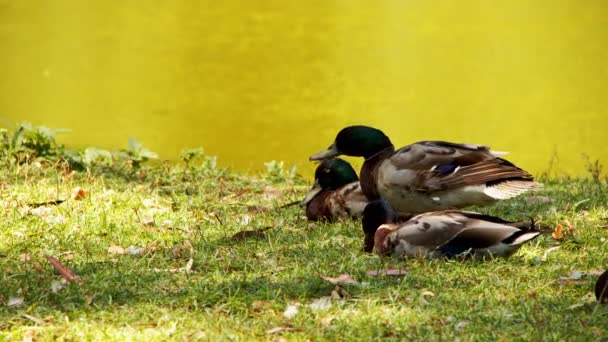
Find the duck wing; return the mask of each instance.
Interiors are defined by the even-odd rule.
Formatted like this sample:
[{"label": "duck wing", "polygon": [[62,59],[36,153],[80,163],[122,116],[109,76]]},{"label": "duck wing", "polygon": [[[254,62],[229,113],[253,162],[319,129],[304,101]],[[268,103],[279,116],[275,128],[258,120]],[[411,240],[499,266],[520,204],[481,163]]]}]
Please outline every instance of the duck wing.
[{"label": "duck wing", "polygon": [[460,231],[447,242],[437,249],[441,254],[449,257],[461,254],[471,249],[488,249],[502,244],[508,249],[512,249],[540,235],[540,232],[533,230],[534,223],[532,221],[526,222],[510,222],[497,217],[477,213],[461,211],[453,214],[462,217],[464,228]]},{"label": "duck wing", "polygon": [[465,228],[464,217],[455,211],[440,211],[436,212],[425,213],[415,216],[397,228],[391,235],[391,239],[405,241],[409,244],[415,246],[424,246],[433,249],[444,244],[454,238],[459,232]]},{"label": "duck wing", "polygon": [[464,186],[491,183],[486,185],[497,185],[508,180],[513,182],[494,189],[495,195],[487,194],[496,198],[508,198],[513,197],[540,185],[533,181],[533,176],[504,159],[496,157],[501,153],[493,152],[486,145],[460,144],[441,141],[423,141],[405,147],[397,151],[390,159],[390,163],[395,169],[394,173],[398,177],[391,177],[390,181],[394,184],[399,183],[399,178],[414,190],[424,192],[431,192],[451,189]]}]

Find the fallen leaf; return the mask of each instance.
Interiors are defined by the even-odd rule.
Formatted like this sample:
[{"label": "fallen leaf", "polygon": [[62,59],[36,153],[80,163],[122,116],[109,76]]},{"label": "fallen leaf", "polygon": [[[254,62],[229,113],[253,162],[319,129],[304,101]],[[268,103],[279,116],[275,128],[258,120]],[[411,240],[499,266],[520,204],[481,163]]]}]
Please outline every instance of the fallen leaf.
[{"label": "fallen leaf", "polygon": [[35,331],[32,329],[28,329],[25,333],[21,342],[32,342],[35,335]]},{"label": "fallen leaf", "polygon": [[299,311],[297,307],[297,306],[289,304],[283,314],[284,317],[288,319],[291,319],[297,315]]},{"label": "fallen leaf", "polygon": [[269,302],[263,301],[254,301],[251,305],[251,307],[253,311],[258,312],[266,310],[271,308],[272,306],[273,305]]},{"label": "fallen leaf", "polygon": [[561,223],[554,228],[554,229],[551,235],[553,239],[557,240],[561,240],[564,236],[563,232],[562,231],[563,227]]},{"label": "fallen leaf", "polygon": [[94,297],[94,295],[93,293],[89,293],[84,295],[84,299],[87,305],[92,305]]},{"label": "fallen leaf", "polygon": [[76,187],[73,191],[71,196],[73,200],[81,200],[86,198],[88,194],[87,191],[86,191],[80,187]]},{"label": "fallen leaf", "polygon": [[144,226],[149,227],[153,227],[155,226],[155,222],[153,218],[148,216],[142,218],[141,222]]},{"label": "fallen leaf", "polygon": [[386,270],[371,270],[367,272],[368,275],[373,276],[398,276],[407,275],[407,273],[405,270],[397,269],[390,269]]},{"label": "fallen leaf", "polygon": [[132,245],[128,247],[127,246],[126,252],[127,252],[131,255],[141,255],[145,252],[145,248],[141,247],[136,247]]},{"label": "fallen leaf", "polygon": [[28,212],[34,215],[42,217],[48,216],[52,211],[52,209],[48,207],[38,207],[34,209],[33,209]]},{"label": "fallen leaf", "polygon": [[435,295],[433,292],[429,291],[424,291],[420,294],[419,301],[420,303],[424,305],[428,305],[431,303],[426,300],[426,297],[434,297]]},{"label": "fallen leaf", "polygon": [[51,284],[50,288],[53,293],[57,293],[58,292],[65,287],[65,283],[61,281],[53,281]]},{"label": "fallen leaf", "polygon": [[357,283],[352,277],[350,274],[340,274],[340,275],[334,278],[334,277],[325,276],[321,276],[321,278],[333,284],[349,284],[347,285],[353,284],[357,284]]},{"label": "fallen leaf", "polygon": [[559,249],[561,247],[557,246],[553,246],[555,247],[548,248],[544,253],[541,260],[544,261],[546,261],[548,257],[548,255],[554,251]]},{"label": "fallen leaf", "polygon": [[469,324],[469,322],[464,320],[463,321],[459,321],[455,326],[456,331],[457,330],[460,330],[465,327],[465,326]]},{"label": "fallen leaf", "polygon": [[22,314],[23,317],[28,319],[33,322],[37,324],[42,325],[44,324],[44,321],[41,319],[37,317],[27,314]]},{"label": "fallen leaf", "polygon": [[239,221],[241,225],[245,226],[249,224],[251,221],[251,216],[246,214],[242,216],[241,216]]},{"label": "fallen leaf", "polygon": [[560,285],[577,285],[584,284],[588,283],[588,280],[580,279],[576,279],[569,277],[560,277],[559,280],[558,279]]},{"label": "fallen leaf", "polygon": [[191,271],[193,264],[193,260],[194,259],[190,258],[184,267],[168,269],[153,269],[154,272],[169,272],[176,273],[183,272],[188,273]]},{"label": "fallen leaf", "polygon": [[266,186],[263,192],[263,198],[267,200],[271,200],[280,198],[282,195],[283,191],[280,190],[269,186]]},{"label": "fallen leaf", "polygon": [[24,298],[22,297],[10,297],[7,302],[6,305],[8,307],[16,307],[22,305],[24,302]]},{"label": "fallen leaf", "polygon": [[250,238],[263,238],[265,237],[265,233],[263,233],[272,227],[270,227],[259,228],[261,229],[242,231],[238,232],[231,237],[232,240],[242,240]]},{"label": "fallen leaf", "polygon": [[333,316],[327,316],[321,320],[321,324],[325,326],[330,325],[335,319],[335,317]]},{"label": "fallen leaf", "polygon": [[271,210],[269,207],[258,205],[249,205],[251,206],[247,206],[247,211],[251,213],[265,213],[270,211]]},{"label": "fallen leaf", "polygon": [[287,326],[280,326],[282,327],[277,327],[270,329],[266,331],[266,334],[273,334],[285,331],[291,331],[295,330],[294,328]]},{"label": "fallen leaf", "polygon": [[350,293],[340,286],[338,285],[337,284],[331,292],[331,297],[338,300],[350,297]]},{"label": "fallen leaf", "polygon": [[74,252],[66,252],[62,254],[62,258],[65,260],[73,260],[74,258]]},{"label": "fallen leaf", "polygon": [[74,271],[64,265],[58,260],[53,257],[49,256],[46,256],[46,258],[53,267],[59,272],[63,279],[64,279],[68,282],[81,282],[81,278],[76,274],[75,275]]},{"label": "fallen leaf", "polygon": [[125,252],[124,248],[121,247],[116,245],[110,245],[112,246],[108,247],[108,253],[114,255],[123,255]]},{"label": "fallen leaf", "polygon": [[317,311],[321,311],[326,310],[330,308],[332,304],[331,302],[332,298],[328,296],[324,296],[314,301],[310,304],[308,305],[312,310]]},{"label": "fallen leaf", "polygon": [[576,230],[567,219],[564,223],[565,223],[565,228],[562,223],[559,223],[554,229],[551,235],[553,239],[557,240],[561,240],[566,237],[573,234]]}]

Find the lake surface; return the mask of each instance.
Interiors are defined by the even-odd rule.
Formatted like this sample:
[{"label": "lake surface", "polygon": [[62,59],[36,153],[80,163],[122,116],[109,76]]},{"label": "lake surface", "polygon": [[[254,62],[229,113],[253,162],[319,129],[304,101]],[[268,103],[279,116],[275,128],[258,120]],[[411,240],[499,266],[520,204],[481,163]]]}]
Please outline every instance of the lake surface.
[{"label": "lake surface", "polygon": [[313,169],[306,157],[328,146],[341,126],[364,123],[383,129],[398,147],[424,138],[488,144],[497,150],[511,151],[508,159],[537,174],[546,170],[553,155],[558,156],[554,171],[585,175],[583,153],[608,165],[608,1],[432,1],[424,0],[350,1],[219,1],[0,0],[0,123],[3,127],[25,119],[35,124],[73,129],[61,140],[71,145],[116,148],[125,146],[130,135],[166,159],[176,159],[181,148],[202,146],[222,164],[246,170],[263,168],[263,161],[278,160],[297,165],[305,175]]}]

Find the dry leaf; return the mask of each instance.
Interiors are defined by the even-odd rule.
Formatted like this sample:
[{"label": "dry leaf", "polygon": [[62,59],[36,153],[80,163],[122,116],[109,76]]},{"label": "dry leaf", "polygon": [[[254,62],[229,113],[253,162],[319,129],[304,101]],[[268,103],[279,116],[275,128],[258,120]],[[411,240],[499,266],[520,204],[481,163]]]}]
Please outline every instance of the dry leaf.
[{"label": "dry leaf", "polygon": [[263,213],[267,212],[271,210],[269,207],[258,205],[249,205],[251,206],[247,206],[247,211],[251,213]]},{"label": "dry leaf", "polygon": [[433,292],[429,291],[425,291],[421,293],[419,298],[419,302],[424,305],[428,305],[430,304],[426,299],[426,297],[433,297],[435,296]]},{"label": "dry leaf", "polygon": [[398,276],[407,275],[407,273],[405,270],[397,269],[390,269],[386,270],[371,270],[367,272],[368,275],[373,276]]},{"label": "dry leaf", "polygon": [[548,248],[544,253],[542,258],[541,259],[542,261],[546,261],[548,257],[549,254],[554,251],[560,248],[559,246],[553,246],[555,247]]},{"label": "dry leaf", "polygon": [[334,277],[325,276],[321,276],[323,279],[333,284],[346,284],[348,285],[353,284],[357,284],[357,283],[352,277],[350,274],[341,274],[337,277],[333,278]]},{"label": "dry leaf", "polygon": [[31,256],[30,255],[26,253],[22,253],[21,255],[20,253],[20,260],[23,262],[27,262],[32,260]]},{"label": "dry leaf", "polygon": [[253,311],[258,312],[266,310],[271,308],[272,306],[273,305],[269,302],[263,301],[254,301],[251,305],[251,307]]},{"label": "dry leaf", "polygon": [[287,326],[280,326],[282,327],[277,327],[270,329],[266,331],[266,334],[273,334],[278,333],[284,331],[291,331],[295,330],[294,328]]},{"label": "dry leaf", "polygon": [[128,249],[124,250],[129,253],[131,255],[141,255],[145,252],[145,248],[141,247],[136,247],[132,245],[126,248]]},{"label": "dry leaf", "polygon": [[149,216],[145,216],[141,221],[142,224],[147,227],[153,227],[155,226],[155,222],[153,218]]},{"label": "dry leaf", "polygon": [[265,236],[265,231],[271,228],[272,227],[265,227],[259,229],[253,230],[241,231],[235,234],[230,238],[233,240],[242,240],[250,238],[264,238]]},{"label": "dry leaf", "polygon": [[42,325],[44,324],[44,321],[41,319],[37,317],[27,314],[22,314],[23,317],[28,319],[33,322],[37,324]]},{"label": "dry leaf", "polygon": [[21,342],[32,342],[35,335],[35,333],[34,329],[28,329],[25,333]]},{"label": "dry leaf", "polygon": [[321,324],[325,326],[330,325],[335,319],[335,317],[333,316],[327,316],[321,320]]},{"label": "dry leaf", "polygon": [[263,198],[266,200],[271,200],[280,198],[282,195],[283,191],[269,186],[266,186],[263,192]]},{"label": "dry leaf", "polygon": [[121,247],[116,245],[110,245],[112,246],[108,247],[108,253],[112,255],[123,255],[125,252],[124,248]]},{"label": "dry leaf", "polygon": [[584,284],[588,283],[588,280],[571,278],[572,277],[560,277],[559,280],[558,279],[560,285],[577,285]]},{"label": "dry leaf", "polygon": [[176,273],[183,272],[188,273],[191,271],[193,264],[193,260],[194,259],[190,258],[184,267],[169,269],[153,269],[154,272],[169,272]]},{"label": "dry leaf", "polygon": [[7,302],[6,305],[8,307],[16,307],[22,305],[24,302],[24,298],[22,297],[10,297]]},{"label": "dry leaf", "polygon": [[58,292],[65,287],[65,281],[53,281],[51,284],[50,288],[53,293],[57,293]]},{"label": "dry leaf", "polygon": [[58,272],[59,272],[63,279],[64,279],[68,282],[72,281],[73,282],[81,282],[81,278],[76,274],[75,275],[74,271],[64,265],[58,260],[53,257],[49,256],[46,256],[46,258]]},{"label": "dry leaf", "polygon": [[563,227],[561,223],[554,228],[554,229],[551,235],[553,239],[557,240],[561,240],[564,236],[563,232],[562,231]]},{"label": "dry leaf", "polygon": [[298,314],[299,310],[298,310],[297,306],[293,305],[288,305],[286,309],[283,314],[284,317],[288,319],[290,319],[294,317]]},{"label": "dry leaf", "polygon": [[350,297],[350,293],[340,286],[338,285],[337,284],[331,292],[331,297],[338,300]]},{"label": "dry leaf", "polygon": [[94,295],[93,293],[89,293],[85,295],[84,294],[84,299],[87,305],[92,305],[94,297]]},{"label": "dry leaf", "polygon": [[324,296],[314,301],[310,304],[308,305],[312,310],[316,311],[320,311],[329,309],[332,305],[331,301],[333,299],[332,298],[328,296]]},{"label": "dry leaf", "polygon": [[74,252],[70,252],[72,251],[63,253],[62,258],[65,260],[73,260],[74,258]]},{"label": "dry leaf", "polygon": [[82,200],[86,198],[88,194],[87,191],[86,191],[80,187],[76,187],[73,191],[71,196],[73,200]]},{"label": "dry leaf", "polygon": [[566,237],[573,234],[576,230],[567,219],[565,222],[564,222],[566,226],[565,227],[560,223],[555,227],[551,235],[553,239],[557,240],[561,240]]}]

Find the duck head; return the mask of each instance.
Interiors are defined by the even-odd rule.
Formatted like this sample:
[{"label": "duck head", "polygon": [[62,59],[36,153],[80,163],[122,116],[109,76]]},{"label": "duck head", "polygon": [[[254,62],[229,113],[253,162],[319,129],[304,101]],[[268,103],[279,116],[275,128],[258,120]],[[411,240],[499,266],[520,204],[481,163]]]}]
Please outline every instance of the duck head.
[{"label": "duck head", "polygon": [[392,146],[390,139],[380,130],[368,126],[358,125],[347,127],[341,130],[336,137],[334,143],[326,150],[313,155],[308,158],[311,160],[323,160],[336,157],[342,155],[354,156],[368,158],[388,147]]},{"label": "duck head", "polygon": [[302,201],[300,205],[306,205],[319,193],[326,190],[333,191],[347,184],[358,181],[358,177],[355,171],[349,163],[339,158],[325,160],[315,169],[315,182],[313,186]]},{"label": "duck head", "polygon": [[385,238],[394,228],[389,225],[397,222],[398,216],[392,207],[384,200],[376,200],[369,203],[365,208],[363,212],[362,225],[365,236],[363,250],[368,253],[372,252],[373,248],[375,247],[378,254],[380,255],[384,254],[383,247],[383,242]]}]

